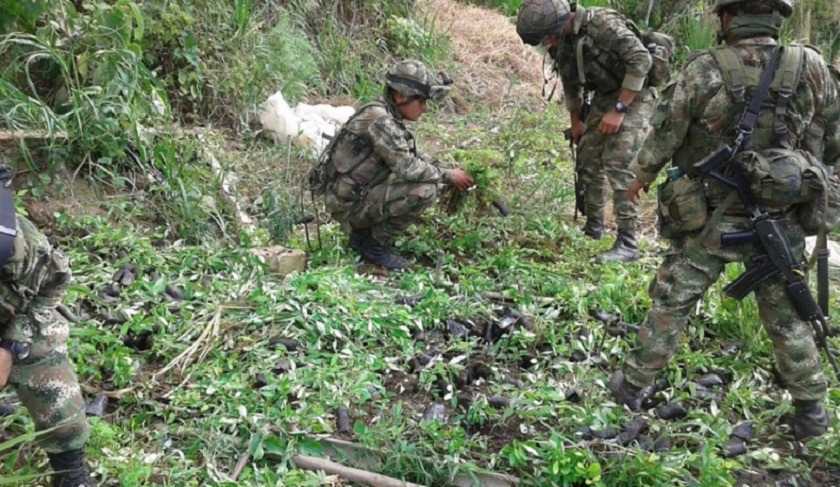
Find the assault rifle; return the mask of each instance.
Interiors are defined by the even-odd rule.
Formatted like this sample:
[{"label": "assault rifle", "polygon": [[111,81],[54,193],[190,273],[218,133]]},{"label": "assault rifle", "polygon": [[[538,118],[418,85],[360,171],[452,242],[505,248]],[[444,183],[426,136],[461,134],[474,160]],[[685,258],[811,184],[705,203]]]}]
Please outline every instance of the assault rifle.
[{"label": "assault rifle", "polygon": [[[576,222],[579,214],[585,214],[585,202],[586,188],[580,176],[581,166],[581,162],[576,149],[576,145],[572,135],[572,128],[569,127],[563,131],[564,140],[569,141],[570,152],[575,164],[574,171],[575,213],[574,218]],[[591,106],[591,102],[586,98],[581,109],[581,119],[584,123],[588,116]]]},{"label": "assault rifle", "polygon": [[[742,147],[751,148],[750,136],[758,120],[760,108],[769,90],[769,86],[780,59],[780,52],[777,47],[770,65],[766,70],[758,87],[740,121],[738,133],[732,144],[725,145],[694,165],[695,170],[720,182],[734,190],[752,222],[754,228],[749,231],[721,234],[721,246],[726,247],[747,243],[758,243],[765,252],[754,258],[753,266],[724,288],[725,296],[741,300],[765,281],[781,275],[787,283],[787,293],[799,317],[813,325],[817,345],[825,352],[836,376],[840,380],[840,369],[827,343],[829,328],[827,315],[829,314],[827,297],[828,285],[827,267],[825,272],[818,272],[818,278],[826,281],[818,283],[820,290],[825,292],[826,298],[820,297],[822,307],[816,302],[809,288],[804,267],[797,262],[781,219],[761,210],[753,195],[740,164],[730,162],[737,151]],[[827,252],[824,256],[827,265]]]}]

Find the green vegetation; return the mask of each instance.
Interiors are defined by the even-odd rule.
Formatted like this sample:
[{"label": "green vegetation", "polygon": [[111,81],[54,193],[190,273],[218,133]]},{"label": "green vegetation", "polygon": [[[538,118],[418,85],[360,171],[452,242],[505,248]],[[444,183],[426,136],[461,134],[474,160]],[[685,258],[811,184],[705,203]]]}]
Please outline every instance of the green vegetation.
[{"label": "green vegetation", "polygon": [[[411,272],[383,274],[358,264],[336,225],[323,222],[306,270],[283,278],[272,274],[249,250],[279,242],[307,249],[303,222],[313,208],[297,186],[312,161],[308,151],[267,142],[256,133],[256,106],[279,88],[290,102],[348,96],[361,103],[380,94],[382,69],[396,56],[415,56],[442,68],[451,63],[447,27],[416,12],[412,1],[332,0],[319,2],[250,0],[193,2],[71,2],[54,0],[26,2],[0,1],[0,130],[35,130],[47,135],[23,139],[9,156],[17,169],[18,202],[70,256],[75,278],[66,302],[83,320],[73,328],[69,349],[89,398],[103,390],[112,397],[105,417],[92,419],[91,462],[102,485],[325,485],[326,476],[293,469],[293,454],[322,455],[319,437],[336,434],[336,407],[346,406],[353,416],[353,431],[340,436],[385,453],[381,472],[428,485],[447,485],[457,474],[491,470],[518,475],[525,485],[731,485],[738,479],[755,486],[781,482],[805,486],[840,463],[837,425],[830,434],[793,451],[777,422],[791,407],[790,397],[773,384],[771,344],[758,323],[755,301],[725,301],[719,283],[692,318],[658,400],[684,400],[691,408],[686,418],[669,422],[649,416],[651,438],[670,437],[670,450],[654,453],[636,443],[580,439],[575,430],[622,427],[635,416],[613,404],[604,384],[633,342],[590,316],[602,309],[631,324],[640,324],[650,303],[646,290],[662,247],[651,238],[642,241],[645,258],[633,265],[594,266],[591,258],[608,249],[612,241],[588,242],[572,220],[572,164],[558,128],[569,125],[561,107],[481,109],[460,117],[439,106],[418,124],[420,147],[469,168],[485,192],[503,194],[513,214],[505,219],[481,210],[487,199],[469,197],[454,215],[439,205],[395,245],[416,262]],[[23,483],[47,470],[45,459],[33,442],[32,420],[17,406],[14,414],[0,418],[0,485]],[[682,2],[662,2],[650,25],[686,30],[686,44],[700,48],[714,36],[703,5],[688,16]],[[511,309],[526,316],[495,339],[451,337],[448,321],[466,327],[510,317]],[[725,459],[719,449],[738,421],[755,420],[758,435],[741,458]],[[229,173],[237,173],[242,205],[259,220],[253,232],[236,220],[234,203],[221,196]],[[689,382],[712,370],[732,377],[707,400],[698,400]],[[115,297],[102,294],[117,270],[128,263],[137,270],[137,280]],[[647,2],[606,2],[643,20]],[[421,420],[432,402],[446,406],[446,422]],[[68,194],[81,201],[82,209],[49,205]],[[519,2],[483,2],[513,16]],[[642,234],[653,237],[650,196]],[[250,456],[236,482],[229,477],[246,451]],[[835,412],[840,394],[833,389],[826,405]],[[295,350],[270,341],[278,337],[295,341]],[[182,289],[185,299],[176,301],[166,287]],[[425,366],[416,365],[424,352],[433,356]],[[496,395],[514,401],[500,407]],[[0,403],[15,397],[5,389]]]}]

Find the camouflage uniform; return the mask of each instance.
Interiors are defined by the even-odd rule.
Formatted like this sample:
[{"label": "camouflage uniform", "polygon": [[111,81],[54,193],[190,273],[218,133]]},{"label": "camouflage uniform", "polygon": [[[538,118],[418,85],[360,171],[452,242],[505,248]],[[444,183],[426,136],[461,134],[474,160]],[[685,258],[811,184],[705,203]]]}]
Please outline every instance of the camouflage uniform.
[{"label": "camouflage uniform", "polygon": [[[367,229],[377,241],[389,242],[402,233],[435,201],[438,183],[451,183],[453,170],[436,166],[432,160],[417,153],[414,138],[390,99],[386,97],[363,107],[344,127],[354,135],[354,140],[370,148],[369,154],[351,171],[328,183],[325,201],[327,210],[347,231]],[[340,158],[343,147],[337,147],[334,158]]]},{"label": "camouflage uniform", "polygon": [[18,396],[33,418],[38,431],[56,428],[40,439],[41,446],[50,454],[82,449],[89,436],[83,401],[78,381],[67,355],[68,322],[55,310],[66,291],[71,274],[66,256],[50,246],[45,236],[27,219],[18,214],[14,254],[0,271],[0,337],[31,343],[31,351],[27,358],[14,364],[9,379]]},{"label": "camouflage uniform", "polygon": [[[583,105],[585,91],[593,92],[592,105],[586,123],[586,130],[579,143],[578,156],[581,161],[581,176],[586,188],[586,216],[588,220],[603,222],[607,198],[607,185],[613,189],[614,212],[618,228],[635,230],[640,205],[627,201],[626,192],[633,177],[629,167],[643,143],[655,102],[655,92],[646,86],[646,77],[652,65],[650,53],[622,16],[613,10],[572,5],[574,13],[574,35],[559,40],[558,44],[549,51],[562,81],[566,106],[570,112],[580,112]],[[618,133],[609,135],[600,134],[598,127],[604,115],[615,107],[621,88],[638,93],[628,108]],[[579,41],[583,42],[582,60],[584,84],[578,67],[577,48]]]},{"label": "camouflage uniform", "polygon": [[[752,228],[751,221],[734,207],[732,211],[727,211],[710,234],[712,238],[701,238],[701,230],[672,235],[672,244],[651,285],[652,307],[639,332],[635,346],[623,366],[624,377],[634,386],[643,387],[651,384],[657,371],[665,367],[673,356],[681,338],[688,315],[707,290],[720,276],[727,262],[743,262],[749,268],[756,249],[751,243],[720,249],[720,233],[744,231]],[[708,50],[692,57],[677,80],[666,89],[651,121],[653,129],[632,169],[639,181],[652,182],[668,160],[691,176],[692,165],[733,139],[745,104],[735,101],[725,85],[721,70]],[[820,401],[826,393],[826,381],[821,360],[810,324],[801,320],[793,308],[782,278],[762,283],[755,291],[761,321],[773,343],[779,371],[793,398],[800,401]],[[840,102],[836,77],[817,51],[806,48],[802,78],[788,102],[788,115],[785,120],[793,145],[808,149],[828,165],[840,164]],[[766,66],[777,42],[771,37],[752,37],[730,45],[746,65]],[[795,219],[787,218],[785,224],[792,248],[798,259],[804,262],[804,232]],[[770,139],[774,127],[761,126],[761,121],[753,135],[756,150],[771,146]],[[721,203],[711,198],[709,204]],[[772,92],[767,99],[777,96]]]}]

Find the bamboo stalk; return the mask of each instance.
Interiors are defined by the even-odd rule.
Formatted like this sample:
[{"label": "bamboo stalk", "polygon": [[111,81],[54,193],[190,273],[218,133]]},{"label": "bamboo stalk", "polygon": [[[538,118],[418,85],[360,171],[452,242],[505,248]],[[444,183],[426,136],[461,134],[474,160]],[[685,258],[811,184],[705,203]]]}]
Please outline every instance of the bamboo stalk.
[{"label": "bamboo stalk", "polygon": [[300,469],[317,471],[319,470],[331,475],[336,475],[351,481],[374,487],[425,487],[421,485],[407,482],[401,480],[364,470],[348,467],[325,459],[297,454],[291,458],[295,466]]}]

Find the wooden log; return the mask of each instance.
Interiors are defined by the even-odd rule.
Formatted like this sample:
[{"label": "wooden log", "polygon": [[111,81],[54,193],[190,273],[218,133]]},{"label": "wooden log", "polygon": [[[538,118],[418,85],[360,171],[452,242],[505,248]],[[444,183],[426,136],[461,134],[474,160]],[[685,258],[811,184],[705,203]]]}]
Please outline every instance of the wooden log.
[{"label": "wooden log", "polygon": [[336,475],[351,481],[374,487],[423,487],[423,485],[406,482],[401,480],[364,470],[348,467],[325,459],[297,454],[292,457],[292,461],[297,468],[306,470],[321,471],[331,475]]}]

